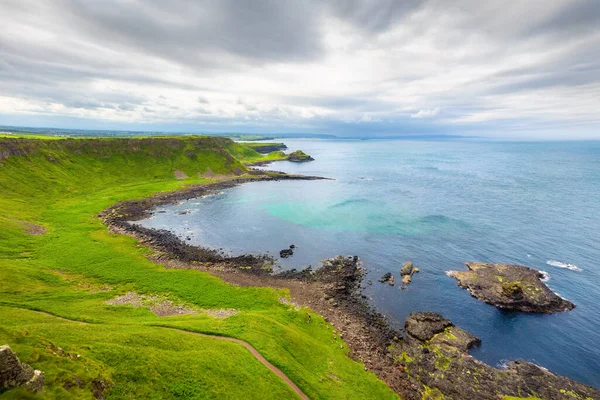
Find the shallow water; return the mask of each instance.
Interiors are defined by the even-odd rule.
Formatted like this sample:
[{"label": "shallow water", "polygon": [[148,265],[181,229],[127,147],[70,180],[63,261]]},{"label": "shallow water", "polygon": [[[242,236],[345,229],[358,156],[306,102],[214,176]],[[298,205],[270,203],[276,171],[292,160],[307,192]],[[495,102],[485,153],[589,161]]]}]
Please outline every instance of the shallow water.
[{"label": "shallow water", "polygon": [[[302,164],[283,162],[272,164],[269,168],[295,173],[333,177],[336,181],[295,181],[250,183],[226,191],[221,194],[163,208],[167,211],[142,222],[146,226],[169,229],[192,238],[192,242],[225,249],[235,254],[249,252],[278,252],[292,244],[297,246],[294,256],[281,262],[283,268],[319,265],[319,260],[339,254],[360,255],[369,271],[365,291],[379,309],[399,324],[413,310],[435,310],[482,338],[482,347],[471,352],[474,356],[493,365],[500,365],[504,360],[520,358],[535,362],[555,372],[600,387],[600,286],[600,142],[558,143],[494,143],[453,141],[449,142],[285,140],[290,150],[303,149],[317,160]],[[473,298],[444,273],[451,269],[464,269],[464,261],[482,261],[523,264],[549,273],[548,287],[578,305],[573,311],[549,315],[502,312]],[[407,290],[378,283],[377,279],[387,271],[397,275],[404,260],[412,260],[421,271]],[[190,210],[189,214],[177,215],[180,210]]]}]

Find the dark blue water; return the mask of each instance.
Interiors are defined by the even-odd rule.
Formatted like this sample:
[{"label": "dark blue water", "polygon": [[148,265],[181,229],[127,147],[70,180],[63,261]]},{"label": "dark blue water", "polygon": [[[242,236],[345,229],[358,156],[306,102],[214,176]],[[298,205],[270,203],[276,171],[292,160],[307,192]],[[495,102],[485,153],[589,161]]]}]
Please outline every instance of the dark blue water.
[{"label": "dark blue water", "polygon": [[[300,148],[314,156],[316,161],[304,164],[278,162],[269,168],[295,173],[333,177],[336,181],[295,181],[246,184],[218,195],[166,208],[167,214],[158,214],[143,223],[148,226],[166,228],[193,238],[193,242],[228,249],[232,253],[278,251],[292,244],[298,246],[294,256],[282,262],[282,268],[319,265],[319,260],[339,254],[360,255],[374,284],[366,286],[366,292],[380,310],[399,323],[413,310],[431,310],[439,312],[481,338],[484,345],[472,352],[474,356],[493,365],[500,365],[504,360],[520,358],[535,362],[553,371],[600,387],[600,142],[574,143],[512,143],[288,140],[287,144],[292,150]],[[573,311],[549,315],[502,312],[473,298],[444,273],[451,269],[463,269],[465,261],[481,261],[522,264],[543,270],[550,274],[549,287],[578,306]],[[384,272],[398,273],[404,260],[412,260],[421,270],[407,291],[376,282]],[[560,267],[567,263],[577,266],[579,271]],[[191,210],[190,214],[176,215],[182,209]]]}]

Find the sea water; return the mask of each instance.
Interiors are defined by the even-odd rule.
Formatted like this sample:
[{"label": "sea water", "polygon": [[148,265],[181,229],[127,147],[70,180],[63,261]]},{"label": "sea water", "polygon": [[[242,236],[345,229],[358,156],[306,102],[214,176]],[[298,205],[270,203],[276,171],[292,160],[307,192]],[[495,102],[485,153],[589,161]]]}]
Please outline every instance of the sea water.
[{"label": "sea water", "polygon": [[[279,260],[281,269],[320,265],[320,260],[340,254],[360,256],[368,270],[364,290],[372,303],[398,327],[411,311],[430,310],[438,312],[482,339],[482,346],[470,352],[477,358],[497,367],[509,359],[524,359],[544,366],[552,371],[600,387],[600,142],[566,142],[520,143],[470,141],[336,140],[294,140],[284,140],[291,150],[302,149],[317,160],[309,163],[276,162],[266,168],[293,173],[329,177],[335,180],[263,182],[248,183],[212,196],[161,208],[165,211],[141,222],[146,226],[171,230],[194,243],[223,249],[232,254],[269,252],[278,257],[279,250],[295,245],[293,258]],[[521,264],[545,271],[549,288],[578,305],[573,311],[544,315],[501,311],[472,297],[445,273],[449,270],[465,270],[464,262],[470,261]],[[407,290],[377,282],[384,273],[391,272],[399,278],[400,265],[410,259],[420,270]]]}]

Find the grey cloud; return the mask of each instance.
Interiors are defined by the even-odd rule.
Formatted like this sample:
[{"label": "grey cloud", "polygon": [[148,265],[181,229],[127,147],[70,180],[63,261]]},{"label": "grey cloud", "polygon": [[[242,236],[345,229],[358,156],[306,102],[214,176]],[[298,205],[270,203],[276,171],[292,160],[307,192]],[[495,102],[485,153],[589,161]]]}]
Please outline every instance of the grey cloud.
[{"label": "grey cloud", "polygon": [[[271,111],[246,100],[239,100],[239,104],[254,117],[275,123],[291,123],[290,107],[318,107],[328,110],[331,120],[361,113],[406,114],[407,104],[392,102],[396,97],[415,102],[413,115],[436,118],[436,106],[443,110],[443,115],[456,117],[487,109],[479,104],[479,98],[566,86],[572,87],[600,83],[599,28],[600,2],[595,0],[553,0],[506,3],[501,1],[460,0],[452,2],[441,0],[258,0],[252,1],[218,0],[186,1],[59,0],[42,2],[34,0],[1,0],[0,26],[11,23],[11,29],[0,30],[0,96],[15,97],[88,110],[143,111],[159,118],[165,110],[186,111],[173,103],[187,95],[157,96],[163,88],[187,91],[192,103],[197,94],[221,91],[232,98],[238,93],[253,100],[282,106]],[[398,76],[386,75],[378,83],[374,77],[371,88],[337,88],[330,94],[308,95],[304,92],[274,94],[272,89],[254,96],[243,88],[229,87],[218,80],[227,74],[223,82],[233,82],[257,72],[256,83],[265,79],[261,69],[279,65],[282,71],[290,64],[311,67],[329,59],[332,50],[324,44],[330,18],[340,19],[356,29],[357,40],[347,52],[366,49],[405,55],[407,59],[387,68],[398,68]],[[492,72],[487,75],[462,83],[450,92],[436,89],[403,96],[402,88],[410,86],[430,88],[426,81],[460,69]],[[499,71],[495,66],[515,54],[527,58],[529,53],[537,55],[536,64]],[[208,98],[200,94],[192,114],[206,115],[218,105],[222,97]],[[157,91],[147,97],[118,91],[121,82]],[[393,47],[423,38],[427,51],[399,49]],[[426,67],[422,70],[410,68],[412,51]],[[109,80],[117,89],[99,89],[98,81]],[[214,80],[212,87],[200,88],[193,83]],[[382,34],[395,28],[398,35],[386,40]],[[173,119],[178,119],[180,113],[172,112]],[[340,69],[353,67],[345,64]],[[449,59],[448,65],[439,65]]]},{"label": "grey cloud", "polygon": [[74,0],[64,0],[56,11],[65,21],[75,27],[79,33],[117,47],[125,47],[198,68],[209,68],[223,65],[222,60],[216,59],[215,54],[222,58],[243,59],[249,62],[292,60],[312,60],[321,53],[322,49],[317,21],[317,8],[304,1],[285,2],[273,0],[247,1],[241,2],[233,0],[208,0],[193,2],[178,0],[168,2],[153,0],[141,5],[137,2],[120,2],[113,0],[98,2]]},{"label": "grey cloud", "polygon": [[366,31],[370,33],[378,33],[386,30],[408,16],[413,12],[424,6],[426,2],[422,0],[407,0],[403,1],[393,0],[336,0],[331,3],[332,14],[354,25],[358,28]]},{"label": "grey cloud", "polygon": [[539,23],[528,31],[533,34],[553,32],[563,35],[574,34],[578,34],[592,30],[597,30],[600,25],[600,2],[596,0],[579,0],[575,1],[568,1],[560,11],[554,14],[549,18]]}]

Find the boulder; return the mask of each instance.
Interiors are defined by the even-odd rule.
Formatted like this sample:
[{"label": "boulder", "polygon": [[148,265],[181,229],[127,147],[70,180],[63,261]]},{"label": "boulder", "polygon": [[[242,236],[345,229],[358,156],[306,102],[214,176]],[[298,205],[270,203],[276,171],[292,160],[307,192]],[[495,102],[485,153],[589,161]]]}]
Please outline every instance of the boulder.
[{"label": "boulder", "polygon": [[39,391],[43,389],[44,381],[44,373],[34,369],[27,364],[22,364],[16,355],[7,344],[0,347],[0,393],[16,387],[24,385],[28,388],[34,391]]},{"label": "boulder", "polygon": [[405,286],[406,285],[410,284],[412,280],[412,275],[417,272],[419,272],[418,268],[414,267],[414,264],[410,261],[408,261],[404,263],[400,269],[400,273],[402,277],[402,282]]},{"label": "boulder", "polygon": [[280,257],[283,258],[287,258],[292,256],[293,254],[293,249],[289,248],[288,249],[284,249],[280,251]]},{"label": "boulder", "polygon": [[414,266],[412,262],[410,261],[406,261],[402,266],[400,270],[400,274],[403,275],[411,275],[413,272]]},{"label": "boulder", "polygon": [[388,272],[389,273],[385,273],[379,280],[379,282],[384,283],[388,283],[391,281],[393,285],[394,279],[394,278],[392,274]]}]

